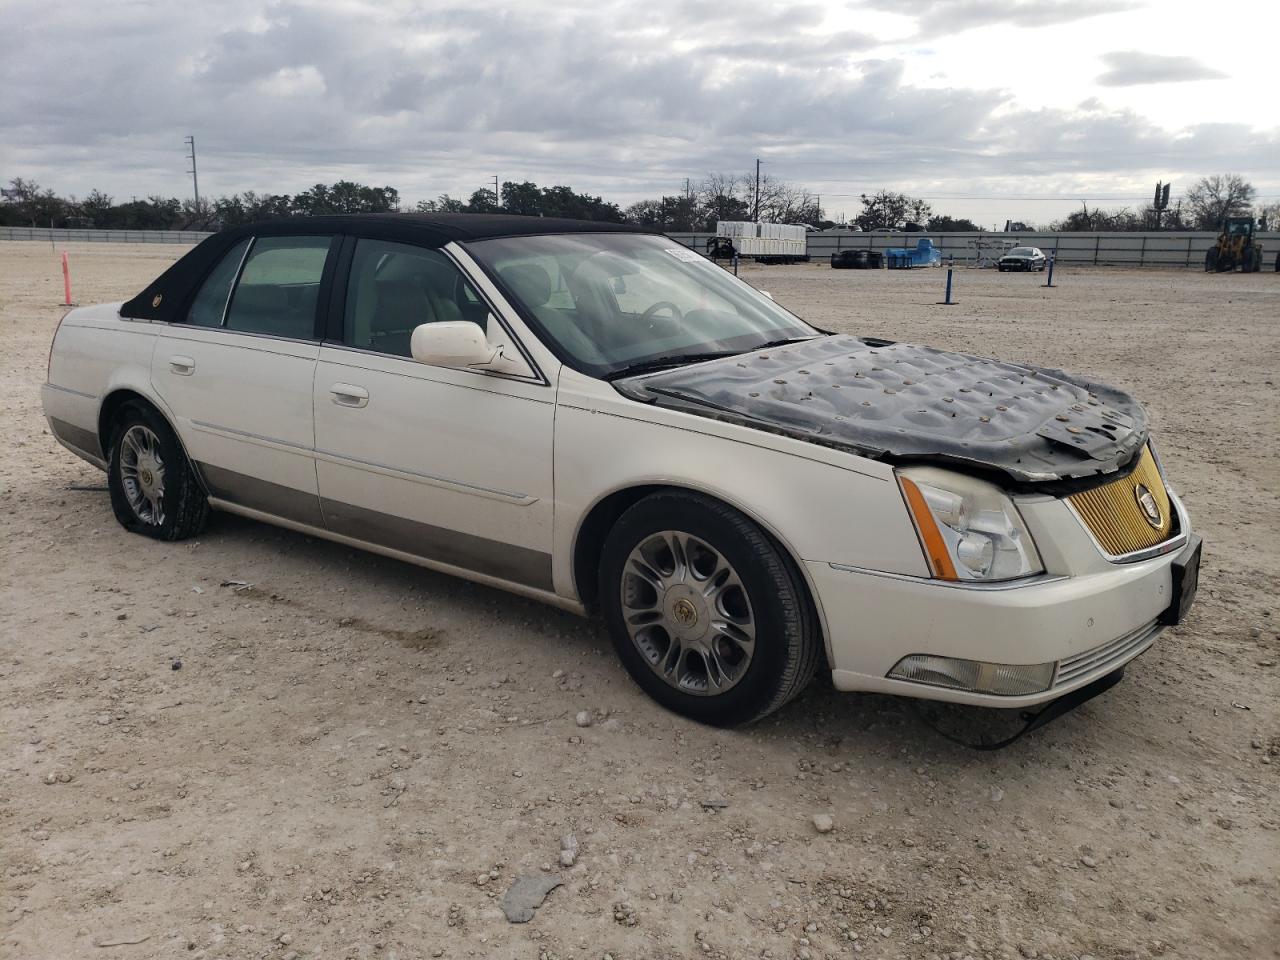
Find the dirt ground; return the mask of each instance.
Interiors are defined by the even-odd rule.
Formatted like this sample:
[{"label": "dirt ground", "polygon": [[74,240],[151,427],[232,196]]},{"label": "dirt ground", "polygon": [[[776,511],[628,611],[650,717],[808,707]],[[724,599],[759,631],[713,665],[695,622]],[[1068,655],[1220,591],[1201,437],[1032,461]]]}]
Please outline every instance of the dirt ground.
[{"label": "dirt ground", "polygon": [[[0,957],[27,958],[660,958],[1247,958],[1280,956],[1280,611],[1280,400],[1280,275],[1062,269],[1050,291],[1040,277],[957,270],[957,306],[941,306],[944,272],[836,272],[820,264],[748,270],[748,278],[818,325],[1074,369],[1129,388],[1148,404],[1165,464],[1207,543],[1202,589],[1189,623],[1166,633],[1111,692],[1000,753],[976,753],[945,740],[904,699],[836,694],[823,677],[781,714],[738,732],[703,728],[666,713],[639,692],[612,656],[601,626],[503,593],[238,518],[218,514],[199,541],[166,545],[125,534],[112,518],[101,474],[55,445],[40,414],[38,390],[62,297],[58,250],[35,242],[0,244],[0,542]],[[178,247],[72,247],[76,299],[87,303],[131,296],[182,251]],[[516,876],[546,868],[564,877],[527,925],[511,925],[499,905]],[[989,711],[948,709],[930,720],[963,737],[990,726]],[[577,865],[558,867],[562,835],[575,834]],[[818,814],[833,818],[832,833],[814,830]]]}]

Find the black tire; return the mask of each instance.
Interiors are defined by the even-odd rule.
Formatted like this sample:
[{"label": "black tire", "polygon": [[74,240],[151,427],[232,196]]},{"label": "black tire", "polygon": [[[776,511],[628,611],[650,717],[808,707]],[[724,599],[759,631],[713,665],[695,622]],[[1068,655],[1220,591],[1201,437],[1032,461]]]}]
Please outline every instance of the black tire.
[{"label": "black tire", "polygon": [[1205,261],[1205,272],[1215,272],[1217,268],[1218,255],[1216,248],[1211,248],[1206,252]]},{"label": "black tire", "polygon": [[[812,678],[822,655],[820,628],[802,576],[786,553],[757,525],[729,506],[701,495],[680,491],[654,493],[635,504],[620,517],[606,540],[601,561],[599,594],[604,617],[619,658],[637,684],[654,699],[672,711],[701,722],[725,727],[751,722],[779,709],[803,690]],[[687,534],[721,554],[739,576],[756,625],[754,651],[739,680],[721,693],[700,695],[681,691],[658,675],[628,633],[623,610],[624,571],[632,550],[663,530]]]},{"label": "black tire", "polygon": [[[108,453],[108,485],[113,511],[120,524],[128,531],[164,541],[183,540],[199,534],[205,526],[209,511],[207,498],[172,428],[154,408],[144,403],[133,401],[123,404],[112,421]],[[161,507],[159,523],[141,515],[131,503],[122,472],[122,454],[126,436],[133,427],[143,427],[157,438],[159,458],[163,466],[163,491],[159,498]]]}]

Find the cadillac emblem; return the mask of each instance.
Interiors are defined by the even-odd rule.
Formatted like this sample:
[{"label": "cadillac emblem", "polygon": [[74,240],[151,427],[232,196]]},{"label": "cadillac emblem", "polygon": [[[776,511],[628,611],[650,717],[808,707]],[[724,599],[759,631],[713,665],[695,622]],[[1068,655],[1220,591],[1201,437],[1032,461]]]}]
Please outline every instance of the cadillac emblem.
[{"label": "cadillac emblem", "polygon": [[1164,518],[1158,502],[1149,489],[1144,484],[1138,484],[1134,490],[1135,499],[1147,522],[1155,529],[1160,530],[1164,525]]},{"label": "cadillac emblem", "polygon": [[154,308],[158,307],[162,301],[162,294],[156,294],[153,298],[151,305]]}]

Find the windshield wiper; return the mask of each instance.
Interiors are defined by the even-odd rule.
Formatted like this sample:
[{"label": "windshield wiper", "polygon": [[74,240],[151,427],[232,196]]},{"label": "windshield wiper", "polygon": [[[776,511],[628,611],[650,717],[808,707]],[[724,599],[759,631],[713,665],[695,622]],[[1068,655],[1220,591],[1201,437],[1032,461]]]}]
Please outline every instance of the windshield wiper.
[{"label": "windshield wiper", "polygon": [[807,340],[814,337],[795,337],[780,339],[757,345],[745,350],[734,350],[668,355],[649,359],[632,364],[606,375],[604,379],[609,381],[690,364],[736,356]]},{"label": "windshield wiper", "polygon": [[814,339],[814,336],[799,337],[784,338],[764,343],[743,352],[754,352],[758,350],[771,348]]},{"label": "windshield wiper", "polygon": [[685,365],[740,355],[743,351],[718,351],[710,352],[669,355],[652,358],[629,365],[606,375],[604,379],[610,381]]}]

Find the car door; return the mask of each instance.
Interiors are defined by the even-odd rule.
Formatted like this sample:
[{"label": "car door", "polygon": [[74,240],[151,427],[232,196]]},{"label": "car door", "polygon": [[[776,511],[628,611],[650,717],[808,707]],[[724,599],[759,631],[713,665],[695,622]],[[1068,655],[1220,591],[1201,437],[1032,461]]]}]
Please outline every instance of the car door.
[{"label": "car door", "polygon": [[[325,524],[334,533],[408,554],[449,568],[543,591],[552,590],[552,443],[555,393],[548,379],[521,352],[495,310],[449,255],[441,250],[369,238],[351,238],[342,257],[346,286],[335,294],[330,336],[320,349],[314,384],[317,472]],[[491,343],[504,342],[507,355],[521,358],[523,372],[510,375],[426,365],[411,358],[410,337],[417,324],[466,320],[483,326]]]},{"label": "car door", "polygon": [[246,239],[229,251],[208,275],[189,308],[185,323],[169,325],[160,337],[152,359],[152,384],[177,418],[175,426],[214,500],[314,527],[322,527],[313,448],[312,383],[319,349],[318,308],[332,250],[336,261],[336,239],[330,236],[270,236]]}]

